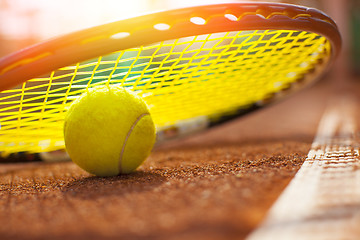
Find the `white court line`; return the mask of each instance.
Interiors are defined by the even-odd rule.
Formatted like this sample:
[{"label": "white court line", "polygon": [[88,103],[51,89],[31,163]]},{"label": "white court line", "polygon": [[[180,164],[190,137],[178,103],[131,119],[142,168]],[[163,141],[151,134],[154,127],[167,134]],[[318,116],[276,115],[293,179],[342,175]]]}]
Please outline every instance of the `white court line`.
[{"label": "white court line", "polygon": [[360,168],[359,145],[356,134],[357,129],[355,115],[358,106],[350,99],[342,99],[333,102],[324,115],[319,125],[318,131],[306,160],[294,178],[271,209],[266,219],[247,239],[252,240],[280,239],[293,240],[345,240],[360,239]]}]

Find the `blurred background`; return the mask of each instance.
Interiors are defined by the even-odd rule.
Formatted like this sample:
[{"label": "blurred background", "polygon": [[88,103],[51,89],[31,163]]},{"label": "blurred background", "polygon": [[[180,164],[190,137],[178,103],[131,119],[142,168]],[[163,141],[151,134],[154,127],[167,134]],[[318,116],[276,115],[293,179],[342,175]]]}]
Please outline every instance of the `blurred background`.
[{"label": "blurred background", "polygon": [[[151,12],[188,6],[214,3],[233,2],[240,2],[242,1],[200,0],[132,0],[128,1],[110,0],[63,0],[59,1],[39,0],[0,0],[0,57],[1,57],[28,46],[54,37],[78,30]],[[331,76],[338,81],[351,78],[359,78],[360,72],[360,0],[290,0],[288,1],[267,1],[270,2],[280,2],[289,3],[318,8],[332,17],[337,23],[341,31],[343,39],[343,45],[342,52],[333,70]]]}]

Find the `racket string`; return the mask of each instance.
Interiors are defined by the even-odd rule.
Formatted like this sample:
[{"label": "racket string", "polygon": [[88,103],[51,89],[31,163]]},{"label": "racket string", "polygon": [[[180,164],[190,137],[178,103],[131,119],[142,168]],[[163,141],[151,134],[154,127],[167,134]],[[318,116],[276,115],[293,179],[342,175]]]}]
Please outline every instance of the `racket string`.
[{"label": "racket string", "polygon": [[[117,52],[91,60],[56,70],[48,76],[33,79],[14,89],[5,91],[0,94],[0,117],[2,138],[8,140],[0,142],[0,151],[4,154],[11,152],[32,151],[37,152],[55,150],[63,147],[62,125],[65,112],[73,100],[90,87],[107,84],[119,84],[137,93],[144,98],[150,108],[152,116],[158,128],[178,123],[183,120],[204,116],[219,118],[224,115],[230,115],[249,107],[300,80],[315,68],[325,64],[331,51],[330,44],[325,38],[313,33],[297,31],[273,30],[263,30],[259,31],[246,31],[211,34],[173,40]],[[34,143],[34,138],[38,138],[38,143]]]}]

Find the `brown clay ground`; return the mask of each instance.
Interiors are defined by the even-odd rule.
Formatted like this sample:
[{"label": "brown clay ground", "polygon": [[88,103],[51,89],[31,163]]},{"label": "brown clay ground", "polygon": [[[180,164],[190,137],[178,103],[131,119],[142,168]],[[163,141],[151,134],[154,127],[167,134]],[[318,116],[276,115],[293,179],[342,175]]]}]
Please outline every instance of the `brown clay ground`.
[{"label": "brown clay ground", "polygon": [[89,175],[70,162],[52,163],[5,164],[0,165],[0,239],[238,239],[242,239],[259,224],[268,210],[300,167],[306,156],[316,131],[317,125],[330,94],[326,85],[322,82],[278,104],[252,114],[220,127],[185,140],[174,142],[155,150],[143,166],[134,174],[109,178],[100,178]]}]

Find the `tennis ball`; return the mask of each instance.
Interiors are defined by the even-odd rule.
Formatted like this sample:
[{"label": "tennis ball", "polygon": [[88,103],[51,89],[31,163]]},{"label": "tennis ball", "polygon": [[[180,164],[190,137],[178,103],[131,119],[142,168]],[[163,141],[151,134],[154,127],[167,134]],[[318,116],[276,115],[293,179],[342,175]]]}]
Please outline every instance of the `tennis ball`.
[{"label": "tennis ball", "polygon": [[119,86],[100,86],[88,90],[72,103],[65,117],[64,130],[64,136],[66,149],[73,162],[88,172],[98,176],[113,176],[121,174],[125,174],[133,172],[149,155],[154,144],[156,133],[154,124],[147,107],[145,103],[141,98]]}]

